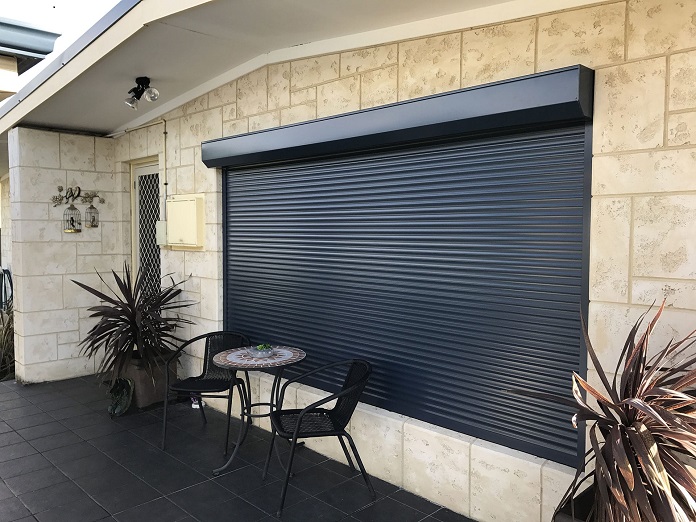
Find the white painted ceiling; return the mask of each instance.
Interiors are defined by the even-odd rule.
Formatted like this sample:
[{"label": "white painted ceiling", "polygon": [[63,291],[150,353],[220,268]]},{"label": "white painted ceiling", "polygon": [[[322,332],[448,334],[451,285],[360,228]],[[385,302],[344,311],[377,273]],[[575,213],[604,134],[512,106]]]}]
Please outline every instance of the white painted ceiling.
[{"label": "white painted ceiling", "polygon": [[[184,96],[197,87],[254,58],[276,50],[399,25],[499,4],[506,0],[217,0],[150,23],[24,117],[21,124],[50,128],[72,130],[106,135],[129,126],[131,122],[142,120],[143,112],[154,117],[159,115],[153,107]],[[129,109],[123,101],[137,76],[149,76],[162,96],[154,105],[141,101],[138,113]]]}]

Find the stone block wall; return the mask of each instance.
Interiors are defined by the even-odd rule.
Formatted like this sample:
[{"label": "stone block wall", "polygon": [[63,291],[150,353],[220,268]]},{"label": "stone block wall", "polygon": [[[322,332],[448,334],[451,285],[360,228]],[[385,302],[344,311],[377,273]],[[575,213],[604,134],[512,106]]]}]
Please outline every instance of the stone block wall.
[{"label": "stone block wall", "polygon": [[[101,283],[94,270],[104,272],[121,268],[124,260],[130,256],[130,212],[128,181],[124,185],[122,176],[114,171],[113,140],[15,127],[9,134],[10,206],[12,233],[12,263],[15,293],[15,350],[17,379],[26,382],[39,382],[95,373],[95,361],[79,355],[78,343],[93,324],[87,308],[97,303],[96,299],[76,286],[71,280],[78,280],[100,288]],[[105,200],[104,204],[95,203],[100,213],[100,227],[83,229],[81,233],[64,233],[62,221],[65,204],[53,206],[51,197],[58,194],[57,186],[66,188],[79,186],[82,191],[97,191]],[[74,203],[83,215],[87,205],[78,201]]]},{"label": "stone block wall", "polygon": [[[112,168],[62,164],[61,144],[68,136],[21,129],[13,131],[14,145],[29,144],[25,158],[11,157],[13,196],[13,261],[22,292],[33,295],[39,287],[49,298],[38,303],[25,301],[18,321],[24,372],[35,368],[39,377],[54,379],[90,369],[75,357],[62,364],[60,345],[72,346],[80,337],[83,303],[55,299],[55,291],[65,292],[65,280],[100,258],[107,238],[100,243],[55,236],[55,217],[44,199],[23,194],[40,186],[51,192],[59,179],[69,186],[72,169],[96,176],[112,173],[115,188],[129,189],[126,179],[131,161],[157,157],[170,194],[206,193],[206,239],[204,251],[162,251],[163,273],[174,272],[177,277],[192,276],[186,285],[187,295],[199,303],[189,314],[197,322],[190,335],[222,327],[222,253],[221,174],[201,164],[200,141],[290,124],[580,63],[596,69],[590,256],[590,334],[603,362],[611,367],[634,320],[654,302],[667,298],[668,309],[654,338],[657,343],[689,332],[696,324],[696,242],[693,232],[696,204],[696,3],[679,0],[619,0],[451,32],[267,65],[205,94],[166,114],[166,139],[162,123],[129,132],[114,140]],[[572,474],[563,466],[367,406],[359,411],[350,427],[372,473],[478,520],[508,520],[546,522]],[[299,386],[291,399],[298,404],[306,403],[321,392]],[[201,368],[200,347],[195,347],[184,361],[188,373]],[[339,457],[334,446],[315,448]],[[90,151],[89,139],[79,137],[79,146]],[[41,236],[31,222],[45,223]],[[270,384],[261,378],[258,388],[266,391]],[[127,221],[127,196],[120,207]],[[379,440],[370,434],[384,432],[390,436]],[[38,269],[28,261],[38,259],[44,264]],[[29,352],[42,360],[26,362]],[[512,516],[510,505],[524,508]],[[94,147],[110,147],[96,139]]]}]

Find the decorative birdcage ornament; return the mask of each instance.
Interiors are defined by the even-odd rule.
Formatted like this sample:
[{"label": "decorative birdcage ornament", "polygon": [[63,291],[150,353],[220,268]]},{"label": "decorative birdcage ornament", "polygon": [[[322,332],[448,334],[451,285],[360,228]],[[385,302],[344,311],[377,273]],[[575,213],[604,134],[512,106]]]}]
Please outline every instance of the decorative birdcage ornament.
[{"label": "decorative birdcage ornament", "polygon": [[79,210],[71,203],[69,207],[65,210],[63,216],[64,232],[69,233],[79,233],[82,231],[81,214]]},{"label": "decorative birdcage ornament", "polygon": [[99,212],[97,208],[92,204],[86,209],[85,214],[85,228],[98,228],[99,224]]}]

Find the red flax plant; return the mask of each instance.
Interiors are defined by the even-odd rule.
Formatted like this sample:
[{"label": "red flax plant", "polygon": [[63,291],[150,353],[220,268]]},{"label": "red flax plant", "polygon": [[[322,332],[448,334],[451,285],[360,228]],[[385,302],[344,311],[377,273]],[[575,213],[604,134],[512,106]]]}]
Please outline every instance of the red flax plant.
[{"label": "red flax plant", "polygon": [[[590,341],[584,321],[582,326],[588,353],[603,385],[603,391],[595,388],[577,374],[573,374],[573,393],[576,403],[567,400],[578,411],[573,417],[574,428],[581,421],[590,421],[589,438],[591,446],[586,455],[586,461],[579,466],[574,480],[557,509],[574,499],[582,482],[593,477],[595,486],[594,506],[588,519],[598,522],[696,522],[696,472],[683,462],[696,463],[696,353],[689,349],[694,345],[693,333],[681,341],[671,341],[652,357],[648,356],[649,338],[664,308],[664,302],[641,336],[636,337],[646,314],[642,315],[632,328],[624,345],[611,384]],[[597,407],[591,406],[583,396],[583,391],[596,400]],[[579,480],[593,460],[595,470]]]},{"label": "red flax plant", "polygon": [[103,355],[97,374],[111,374],[112,380],[119,379],[133,359],[137,359],[153,382],[156,371],[162,365],[161,358],[165,356],[183,340],[175,335],[177,329],[184,324],[194,324],[189,320],[171,313],[194,303],[180,300],[182,281],[175,283],[170,276],[171,284],[154,291],[148,289],[146,285],[146,271],[141,269],[133,279],[129,265],[124,262],[123,277],[112,271],[116,286],[113,290],[97,271],[99,278],[113,295],[108,295],[95,288],[74,280],[75,284],[100,299],[101,303],[88,309],[92,313],[90,317],[100,319],[90,330],[81,342],[82,352],[91,358]]}]

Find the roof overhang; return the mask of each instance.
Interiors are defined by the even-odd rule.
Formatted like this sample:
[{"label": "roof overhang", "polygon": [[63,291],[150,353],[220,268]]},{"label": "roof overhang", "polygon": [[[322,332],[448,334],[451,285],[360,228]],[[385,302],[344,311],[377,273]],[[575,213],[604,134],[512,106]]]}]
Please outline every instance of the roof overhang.
[{"label": "roof overhang", "polygon": [[[266,64],[472,27],[593,3],[594,0],[383,0],[345,0],[334,2],[323,0],[234,0],[122,0],[78,41],[56,57],[27,85],[0,107],[0,134],[17,125],[21,125],[102,135],[110,135],[155,119],[188,101],[246,73]],[[141,103],[138,113],[127,108],[123,102],[137,76],[148,76],[161,94],[160,100],[154,104]]]}]

